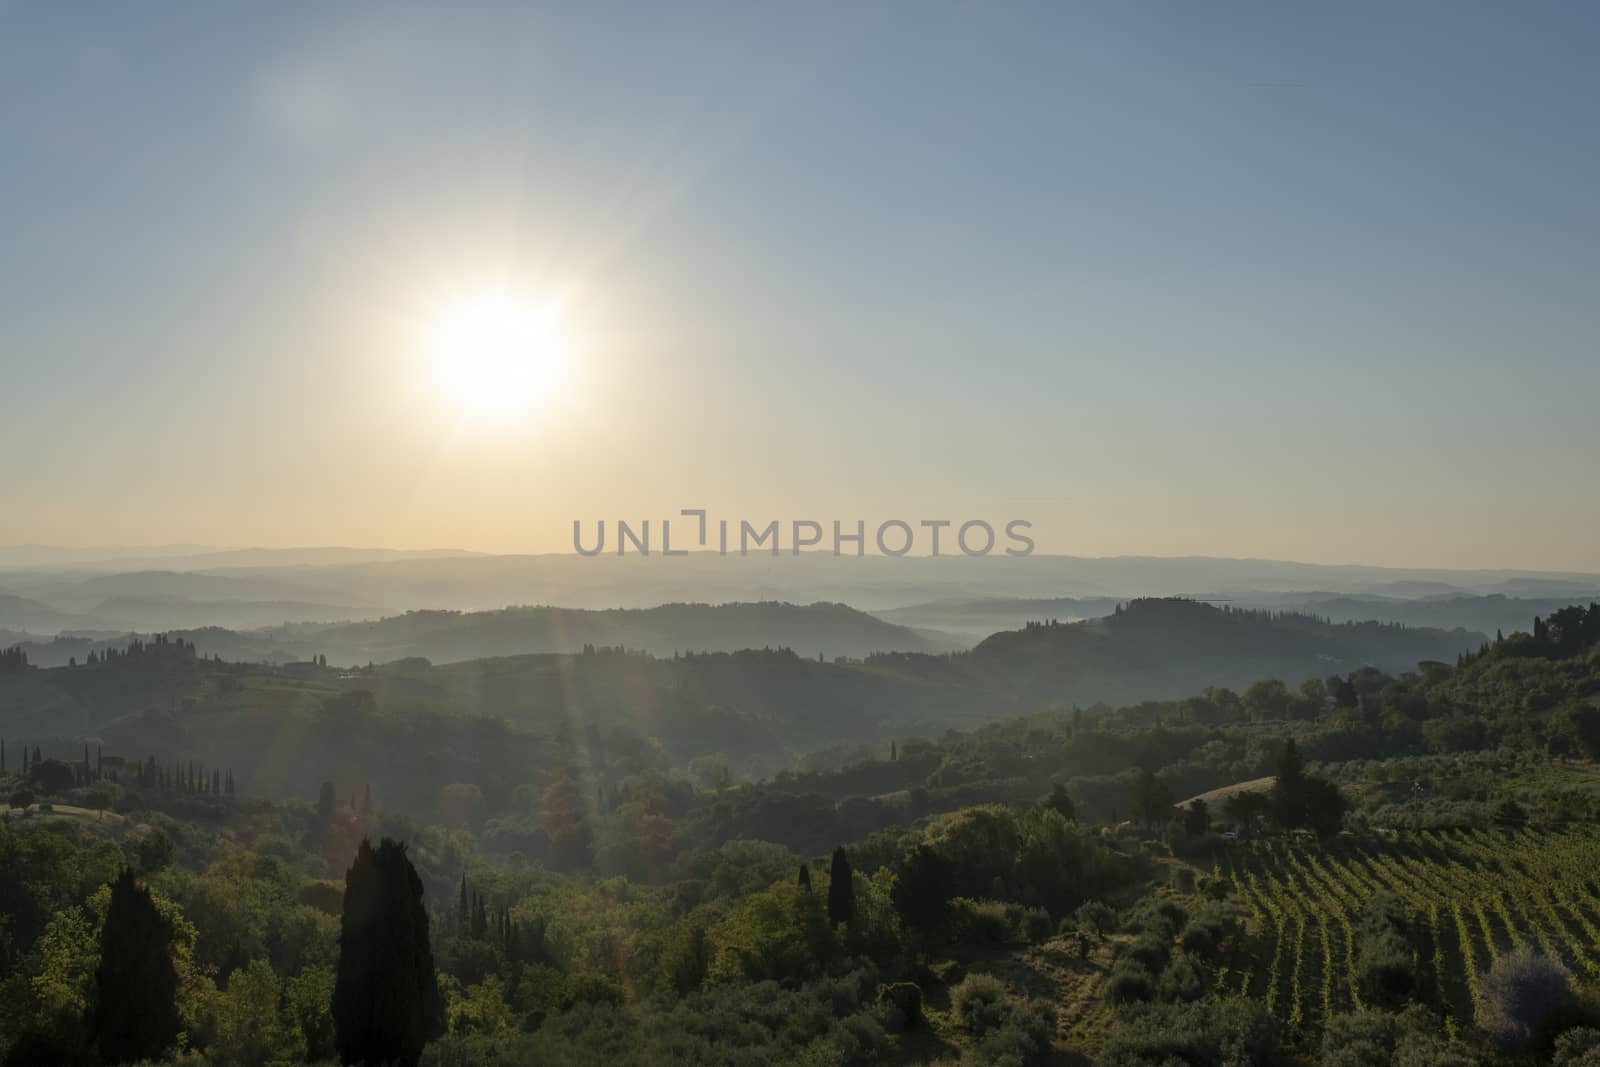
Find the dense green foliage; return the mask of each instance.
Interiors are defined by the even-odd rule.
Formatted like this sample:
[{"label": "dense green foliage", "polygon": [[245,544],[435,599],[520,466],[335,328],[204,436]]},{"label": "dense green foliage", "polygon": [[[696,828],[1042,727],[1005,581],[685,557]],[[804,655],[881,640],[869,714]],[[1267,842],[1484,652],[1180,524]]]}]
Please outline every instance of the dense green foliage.
[{"label": "dense green foliage", "polygon": [[[101,991],[124,968],[165,961],[173,978],[161,1028],[188,1063],[261,1065],[361,1057],[359,1033],[394,1041],[381,1056],[430,1064],[684,1060],[708,1063],[1046,1062],[1055,1049],[1114,1064],[1482,1062],[1525,1048],[1580,1061],[1600,964],[1600,897],[1596,897],[1600,667],[1594,609],[1579,609],[1447,662],[1392,676],[1366,667],[1288,687],[1279,680],[1131,706],[1052,709],[931,740],[902,736],[878,758],[794,768],[761,783],[739,781],[731,759],[683,765],[620,724],[568,723],[537,737],[509,720],[406,710],[439,669],[403,665],[338,680],[314,665],[282,692],[251,696],[274,676],[204,660],[171,643],[68,672],[72,684],[147,693],[239,684],[230,697],[272,724],[292,692],[290,736],[322,740],[291,796],[226,789],[212,748],[154,752],[156,768],[182,768],[180,789],[141,760],[90,759],[80,738],[28,755],[35,803],[0,821],[0,1045],[9,1063],[92,1062]],[[763,666],[737,683],[763,695],[795,660],[696,656],[694,668],[599,651],[574,681],[616,697],[644,671]],[[142,740],[202,738],[168,716],[133,716]],[[124,882],[145,902],[135,936],[127,934]],[[53,761],[68,767],[67,780],[32,773]],[[866,676],[886,665],[821,665]],[[254,784],[270,752],[238,775]]]}]

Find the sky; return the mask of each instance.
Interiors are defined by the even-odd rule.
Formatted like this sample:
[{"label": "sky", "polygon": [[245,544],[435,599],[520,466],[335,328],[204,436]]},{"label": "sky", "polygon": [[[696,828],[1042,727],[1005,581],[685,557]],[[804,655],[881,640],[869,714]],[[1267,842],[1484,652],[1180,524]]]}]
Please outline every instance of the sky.
[{"label": "sky", "polygon": [[[1591,61],[1600,8],[1588,3],[720,3],[536,5],[0,3],[0,544],[350,545],[516,552],[570,551],[572,521],[660,518],[694,506],[737,519],[1028,519],[1040,551],[1087,555],[1222,555],[1395,565],[1600,570],[1594,398],[1600,394],[1600,69]],[[440,322],[487,292],[550,317],[558,375],[476,363],[470,398],[440,387]]]}]

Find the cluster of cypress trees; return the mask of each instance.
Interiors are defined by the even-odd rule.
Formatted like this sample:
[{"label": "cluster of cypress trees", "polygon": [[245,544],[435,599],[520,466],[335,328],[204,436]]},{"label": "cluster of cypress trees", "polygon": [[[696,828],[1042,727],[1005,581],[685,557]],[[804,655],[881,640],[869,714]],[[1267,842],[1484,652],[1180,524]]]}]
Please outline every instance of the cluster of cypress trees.
[{"label": "cluster of cypress trees", "polygon": [[490,909],[481,894],[472,888],[464,872],[460,885],[455,920],[455,931],[458,936],[484,941],[492,940],[498,944],[511,964],[549,962],[545,920],[539,917],[526,925],[513,919],[506,908]]},{"label": "cluster of cypress trees", "polygon": [[[856,912],[853,885],[853,871],[843,846],[836,848],[832,856],[828,889],[827,912],[829,924],[834,927],[853,924]],[[803,892],[810,893],[813,888],[809,864],[802,862],[798,870],[797,887]]]},{"label": "cluster of cypress trees", "polygon": [[234,778],[231,769],[214,769],[209,770],[191,760],[162,768],[152,756],[136,768],[136,784],[142,787],[195,795],[226,796],[235,796]]},{"label": "cluster of cypress trees", "polygon": [[[189,794],[233,797],[236,793],[232,769],[207,769],[191,760],[163,767],[152,756],[140,764],[135,764],[132,770],[133,779],[131,783],[140,787]],[[82,761],[75,764],[63,764],[71,769],[74,783],[81,786],[103,781],[121,783],[122,774],[118,766],[106,768],[102,749],[98,745],[91,761],[89,745],[84,743]],[[22,749],[21,774],[25,777],[45,761],[39,746],[35,745],[31,752],[25,744]],[[7,751],[4,739],[0,739],[0,773],[7,771]]]},{"label": "cluster of cypress trees", "polygon": [[115,663],[120,661],[159,657],[184,660],[198,659],[196,644],[180,639],[172,639],[164,634],[158,634],[148,641],[138,638],[133,639],[125,650],[107,649],[102,652],[91,651],[86,658],[86,665],[93,666]]}]

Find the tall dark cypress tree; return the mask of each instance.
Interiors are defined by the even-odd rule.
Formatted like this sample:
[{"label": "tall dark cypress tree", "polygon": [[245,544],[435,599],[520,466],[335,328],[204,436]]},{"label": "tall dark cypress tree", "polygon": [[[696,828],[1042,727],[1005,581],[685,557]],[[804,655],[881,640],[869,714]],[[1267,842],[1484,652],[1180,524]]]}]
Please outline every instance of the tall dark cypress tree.
[{"label": "tall dark cypress tree", "polygon": [[831,925],[852,924],[855,918],[855,903],[853,891],[853,872],[843,847],[839,847],[833,852],[828,893],[828,918]]},{"label": "tall dark cypress tree", "polygon": [[423,887],[401,843],[385,838],[375,850],[365,838],[347,875],[340,938],[340,955],[332,1005],[340,1063],[415,1067],[427,1041],[443,1033],[443,1009],[429,939],[429,921],[423,905]]},{"label": "tall dark cypress tree", "polygon": [[112,886],[111,900],[101,934],[100,961],[95,973],[94,1001],[90,1010],[90,1025],[102,1062],[117,1063],[162,1059],[175,1044],[182,1024],[176,1007],[177,977],[171,954],[172,927],[157,909],[147,889],[138,885],[132,869],[124,869]]},{"label": "tall dark cypress tree", "polygon": [[805,892],[810,892],[812,888],[810,871],[808,864],[802,863],[799,868],[797,883],[799,889]]}]

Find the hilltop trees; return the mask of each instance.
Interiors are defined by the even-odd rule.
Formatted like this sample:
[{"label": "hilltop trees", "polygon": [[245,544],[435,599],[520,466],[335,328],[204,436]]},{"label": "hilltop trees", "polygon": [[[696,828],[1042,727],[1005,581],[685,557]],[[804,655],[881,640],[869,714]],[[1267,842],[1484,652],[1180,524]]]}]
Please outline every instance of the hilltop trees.
[{"label": "hilltop trees", "polygon": [[1230,793],[1223,801],[1222,808],[1224,817],[1231,821],[1245,834],[1251,833],[1255,828],[1257,823],[1267,812],[1271,802],[1267,794],[1247,789]]},{"label": "hilltop trees", "polygon": [[1334,783],[1306,774],[1301,756],[1293,738],[1285,742],[1278,766],[1276,779],[1267,800],[1273,819],[1284,829],[1308,828],[1321,837],[1328,837],[1339,831],[1347,805],[1346,800]]},{"label": "hilltop trees", "polygon": [[181,1025],[176,1005],[178,981],[170,950],[174,930],[160,913],[147,890],[137,884],[132,869],[124,869],[112,886],[110,904],[101,935],[99,964],[95,972],[94,999],[90,1014],[90,1028],[102,1060],[110,1064],[161,1058],[176,1042]]},{"label": "hilltop trees", "polygon": [[1134,799],[1134,812],[1147,826],[1159,823],[1171,817],[1173,801],[1171,790],[1163,781],[1147,770],[1141,771],[1135,784]]},{"label": "hilltop trees", "polygon": [[339,942],[340,953],[333,996],[333,1015],[341,1063],[416,1067],[425,1043],[443,1032],[443,1009],[429,937],[429,920],[422,901],[423,887],[403,845],[385,837],[375,850],[364,838],[347,875]]},{"label": "hilltop trees", "polygon": [[76,776],[71,766],[57,759],[40,760],[36,748],[34,761],[31,765],[28,775],[28,783],[40,793],[45,795],[60,794],[72,788],[76,783]]}]

